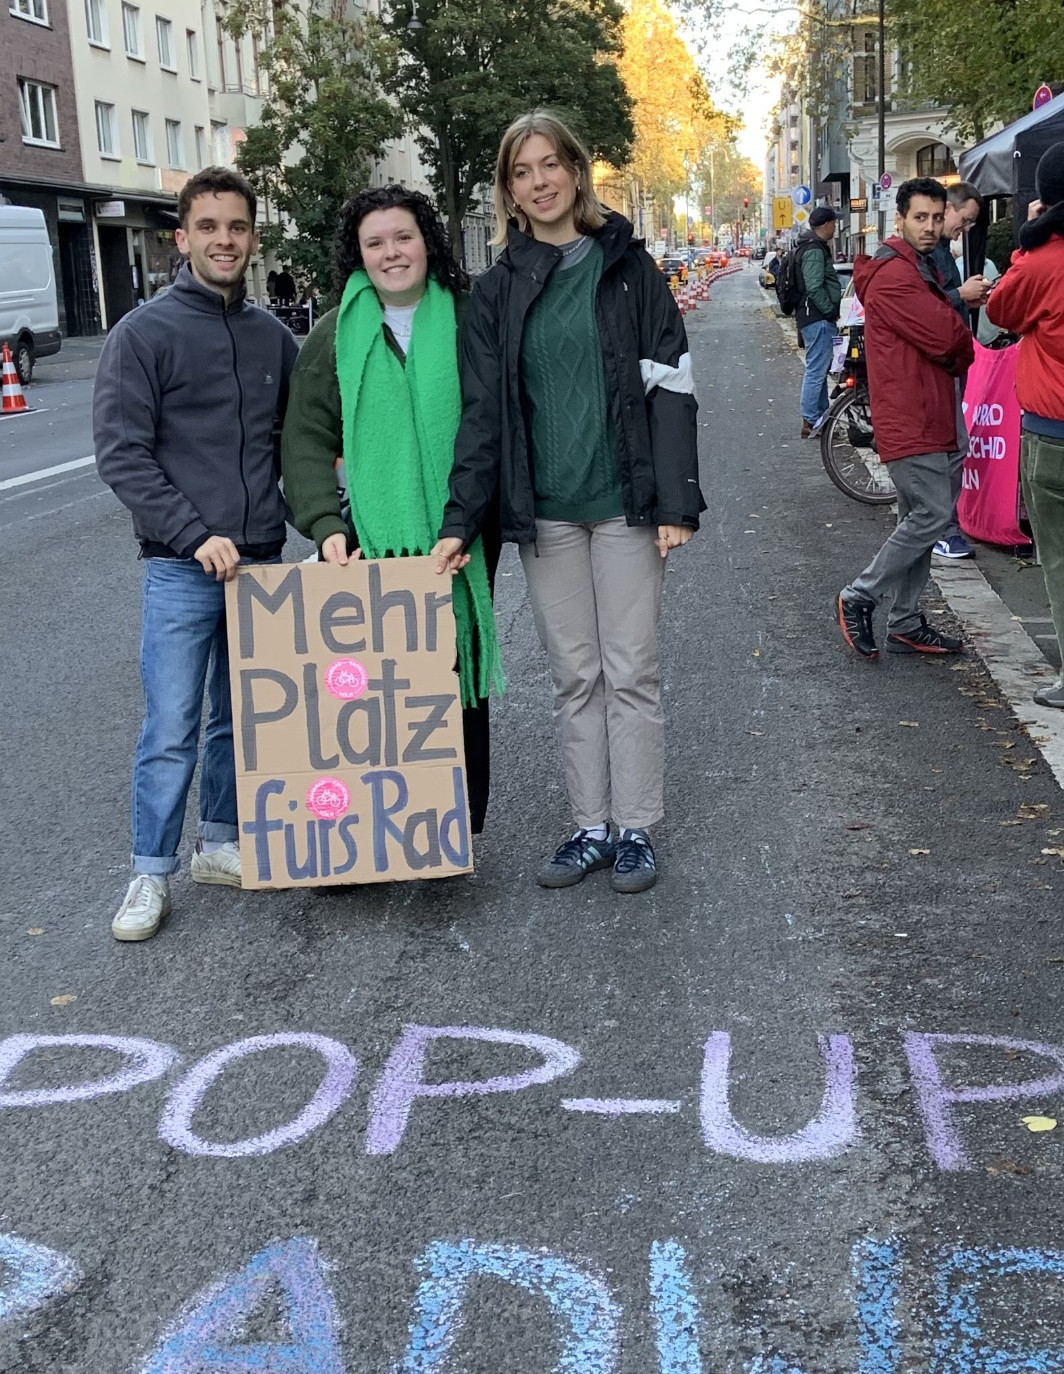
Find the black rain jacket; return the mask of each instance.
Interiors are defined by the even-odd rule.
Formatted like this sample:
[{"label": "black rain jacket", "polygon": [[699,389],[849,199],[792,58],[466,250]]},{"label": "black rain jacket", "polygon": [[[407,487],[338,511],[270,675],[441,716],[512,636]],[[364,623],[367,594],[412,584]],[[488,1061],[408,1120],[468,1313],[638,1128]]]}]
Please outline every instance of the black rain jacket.
[{"label": "black rain jacket", "polygon": [[[700,512],[706,508],[698,485],[696,404],[687,339],[682,318],[666,281],[624,217],[613,212],[595,236],[605,252],[596,303],[596,315],[618,456],[625,517],[629,526],[685,525],[698,530]],[[497,499],[503,540],[534,544],[536,536],[529,409],[520,374],[522,336],[528,314],[562,255],[557,247],[528,237],[511,223],[506,250],[492,268],[476,281],[462,339],[463,410],[440,537],[458,537],[468,544],[476,537],[493,502]]]}]

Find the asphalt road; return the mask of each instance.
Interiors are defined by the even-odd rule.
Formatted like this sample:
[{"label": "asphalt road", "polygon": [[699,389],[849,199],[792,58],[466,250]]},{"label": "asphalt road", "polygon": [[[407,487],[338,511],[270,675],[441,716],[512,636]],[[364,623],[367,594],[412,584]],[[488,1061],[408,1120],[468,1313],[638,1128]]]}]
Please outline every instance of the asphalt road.
[{"label": "asphalt road", "polygon": [[[335,892],[244,893],[175,884],[175,913],[159,938],[141,947],[113,943],[107,925],[126,881],[128,768],[141,713],[136,668],[140,576],[126,516],[91,473],[0,492],[0,711],[5,722],[2,1027],[0,1051],[0,1370],[140,1374],[415,1374],[884,1374],[1063,1369],[1061,1127],[1032,1132],[1023,1117],[1054,1119],[1064,1091],[1062,883],[1061,792],[977,660],[861,662],[846,651],[831,620],[831,599],[886,535],[890,515],[846,502],[797,436],[799,366],[749,274],[723,281],[689,323],[701,403],[703,532],[670,562],[662,629],[669,736],[669,816],[657,835],[662,877],[650,895],[619,899],[602,874],[567,892],[538,891],[532,873],[568,829],[545,670],[513,551],[502,564],[497,611],[511,690],[495,713],[495,789],[474,877]],[[40,1037],[115,1036],[103,1045]]]}]

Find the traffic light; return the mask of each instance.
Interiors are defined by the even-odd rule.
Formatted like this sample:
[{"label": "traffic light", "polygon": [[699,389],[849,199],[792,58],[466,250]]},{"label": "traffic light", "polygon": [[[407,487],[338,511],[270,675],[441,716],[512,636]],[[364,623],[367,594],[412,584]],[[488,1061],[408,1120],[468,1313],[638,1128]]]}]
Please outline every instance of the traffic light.
[{"label": "traffic light", "polygon": [[694,237],[693,233],[689,233],[687,237],[687,242],[689,246],[694,246]]},{"label": "traffic light", "polygon": [[749,208],[749,196],[744,196],[743,200],[743,204],[744,208]]}]

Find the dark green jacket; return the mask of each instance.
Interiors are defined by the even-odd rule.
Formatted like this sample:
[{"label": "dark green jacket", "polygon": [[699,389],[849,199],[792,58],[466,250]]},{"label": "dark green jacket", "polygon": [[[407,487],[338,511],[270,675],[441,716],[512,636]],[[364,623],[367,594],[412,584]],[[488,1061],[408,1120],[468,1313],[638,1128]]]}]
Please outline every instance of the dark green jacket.
[{"label": "dark green jacket", "polygon": [[798,245],[803,293],[796,311],[796,322],[799,329],[819,320],[838,321],[843,287],[833,265],[831,246],[809,229]]}]

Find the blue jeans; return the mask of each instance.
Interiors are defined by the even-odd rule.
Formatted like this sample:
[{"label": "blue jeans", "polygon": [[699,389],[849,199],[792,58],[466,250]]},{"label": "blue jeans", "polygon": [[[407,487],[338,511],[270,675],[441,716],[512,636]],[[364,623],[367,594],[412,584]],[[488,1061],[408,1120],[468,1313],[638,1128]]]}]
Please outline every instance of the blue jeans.
[{"label": "blue jeans", "polygon": [[176,871],[187,797],[196,765],[205,686],[209,695],[209,711],[202,757],[199,838],[211,841],[229,841],[238,838],[232,715],[225,610],[225,586],[193,559],[146,559],[143,595],[143,625],[140,664],[146,712],[135,752],[132,789],[133,871],[163,876]]},{"label": "blue jeans", "polygon": [[803,419],[813,425],[828,408],[829,404],[828,388],[826,380],[832,357],[833,343],[836,326],[825,319],[808,324],[801,331],[805,349],[805,372],[802,386],[800,407]]}]

